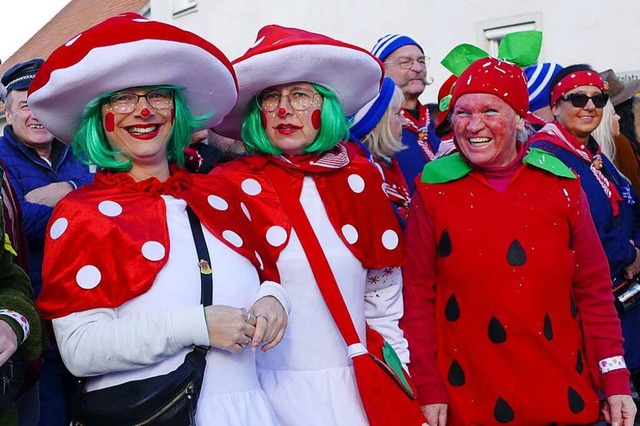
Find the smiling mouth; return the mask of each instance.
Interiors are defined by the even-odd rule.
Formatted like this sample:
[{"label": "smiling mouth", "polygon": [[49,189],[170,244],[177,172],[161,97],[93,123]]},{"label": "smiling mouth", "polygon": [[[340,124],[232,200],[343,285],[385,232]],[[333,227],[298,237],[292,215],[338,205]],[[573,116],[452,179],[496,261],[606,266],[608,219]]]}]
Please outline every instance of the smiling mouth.
[{"label": "smiling mouth", "polygon": [[484,137],[474,137],[468,139],[471,144],[476,147],[483,147],[489,145],[493,140],[492,138]]},{"label": "smiling mouth", "polygon": [[151,139],[155,137],[158,133],[161,126],[156,124],[151,124],[141,125],[137,125],[130,126],[123,128],[133,137],[139,139]]},{"label": "smiling mouth", "polygon": [[44,126],[37,124],[32,124],[28,126],[30,129],[43,130],[45,129]]}]

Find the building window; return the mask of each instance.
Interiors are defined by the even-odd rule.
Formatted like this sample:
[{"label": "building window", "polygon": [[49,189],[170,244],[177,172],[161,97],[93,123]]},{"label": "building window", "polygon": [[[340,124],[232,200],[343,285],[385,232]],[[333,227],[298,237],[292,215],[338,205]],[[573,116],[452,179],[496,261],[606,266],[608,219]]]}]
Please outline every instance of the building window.
[{"label": "building window", "polygon": [[541,13],[533,13],[535,14],[522,15],[494,20],[481,22],[478,25],[478,36],[479,46],[484,48],[491,56],[496,56],[498,52],[498,46],[503,37],[507,34],[516,32],[534,30],[542,31],[542,17]]}]

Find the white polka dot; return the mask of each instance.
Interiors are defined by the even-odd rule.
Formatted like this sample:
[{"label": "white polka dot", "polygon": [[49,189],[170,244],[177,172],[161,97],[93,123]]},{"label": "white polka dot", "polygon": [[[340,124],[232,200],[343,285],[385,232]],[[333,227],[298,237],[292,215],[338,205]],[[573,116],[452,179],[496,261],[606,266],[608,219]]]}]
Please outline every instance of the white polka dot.
[{"label": "white polka dot", "polygon": [[101,274],[99,270],[95,266],[91,265],[87,265],[81,268],[80,268],[76,275],[76,281],[79,286],[84,289],[89,290],[94,288],[100,283],[101,279]]},{"label": "white polka dot", "polygon": [[575,74],[571,74],[570,76],[571,78],[575,78],[577,76]]},{"label": "white polka dot", "polygon": [[360,176],[356,174],[351,174],[348,178],[348,183],[352,191],[356,193],[361,193],[364,191],[365,185],[364,179]]},{"label": "white polka dot", "polygon": [[150,20],[146,19],[137,18],[132,20],[134,22],[139,22],[143,23],[150,22]]},{"label": "white polka dot", "polygon": [[236,233],[230,230],[226,230],[222,232],[222,237],[227,241],[234,246],[239,248],[243,245],[243,241],[241,237]]},{"label": "white polka dot", "polygon": [[101,213],[106,216],[112,217],[116,217],[122,213],[122,207],[116,202],[106,200],[108,201],[103,201],[99,204],[98,208]]},{"label": "white polka dot", "polygon": [[165,250],[164,246],[160,243],[156,241],[149,241],[144,243],[142,247],[142,253],[144,257],[148,260],[153,261],[159,261],[165,257]]},{"label": "white polka dot", "polygon": [[590,76],[593,74],[591,72],[587,72],[587,75]]},{"label": "white polka dot", "polygon": [[246,217],[251,221],[251,216],[247,207],[244,203],[241,202],[240,205],[241,208]]},{"label": "white polka dot", "polygon": [[285,229],[279,226],[273,226],[268,229],[266,234],[266,238],[269,244],[275,247],[279,247],[285,242],[287,238],[287,234]]},{"label": "white polka dot", "polygon": [[254,252],[255,255],[257,260],[258,260],[260,269],[263,270],[264,270],[264,265],[262,260],[261,257],[258,252]]},{"label": "white polka dot", "polygon": [[67,47],[71,46],[73,44],[81,37],[82,33],[76,36],[68,41],[65,45]]},{"label": "white polka dot", "polygon": [[68,224],[68,220],[65,218],[58,218],[53,224],[50,229],[50,237],[53,239],[57,239],[67,230]]},{"label": "white polka dot", "polygon": [[260,184],[257,180],[249,178],[244,180],[241,185],[242,190],[248,195],[250,195],[254,196],[260,193],[262,189]]},{"label": "white polka dot", "polygon": [[215,209],[220,211],[224,211],[228,209],[228,203],[222,198],[218,196],[214,195],[210,195],[207,199],[208,203]]},{"label": "white polka dot", "polygon": [[351,244],[353,244],[357,242],[359,236],[357,231],[355,227],[349,224],[342,226],[342,233],[346,240]]},{"label": "white polka dot", "polygon": [[396,232],[392,230],[388,230],[383,233],[382,239],[382,243],[385,248],[389,250],[393,250],[394,249],[398,246],[399,240],[398,236]]}]

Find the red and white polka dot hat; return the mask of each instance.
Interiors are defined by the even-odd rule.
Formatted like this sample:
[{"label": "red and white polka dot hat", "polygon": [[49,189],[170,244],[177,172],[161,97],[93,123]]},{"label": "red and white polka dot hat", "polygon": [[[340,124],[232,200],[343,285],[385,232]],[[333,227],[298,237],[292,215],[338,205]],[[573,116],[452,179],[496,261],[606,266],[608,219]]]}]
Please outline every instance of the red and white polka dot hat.
[{"label": "red and white polka dot hat", "polygon": [[365,49],[318,34],[294,28],[289,28],[276,25],[270,25],[262,28],[258,33],[255,44],[242,56],[232,62],[239,81],[239,97],[236,105],[220,126],[216,127],[216,132],[229,137],[240,139],[241,126],[247,111],[247,105],[256,94],[271,86],[296,82],[307,82],[319,84],[332,90],[337,96],[346,114],[352,115],[378,94],[384,74],[382,63]]},{"label": "red and white polka dot hat", "polygon": [[201,37],[168,24],[150,20],[134,13],[125,13],[107,19],[79,34],[55,50],[42,66],[30,86],[28,100],[31,109],[42,124],[61,141],[70,142],[80,124],[81,115],[89,102],[103,94],[127,88],[154,85],[174,85],[184,87],[188,106],[194,115],[214,114],[202,124],[208,128],[219,124],[235,103],[237,96],[237,83],[231,63],[221,51]]}]

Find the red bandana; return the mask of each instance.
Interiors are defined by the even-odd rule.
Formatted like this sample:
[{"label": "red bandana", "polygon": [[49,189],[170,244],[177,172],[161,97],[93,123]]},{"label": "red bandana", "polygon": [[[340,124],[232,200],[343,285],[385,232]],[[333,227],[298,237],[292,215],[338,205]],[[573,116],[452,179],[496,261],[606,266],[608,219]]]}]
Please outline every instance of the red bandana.
[{"label": "red bandana", "polygon": [[38,306],[46,319],[62,317],[71,313],[101,307],[114,308],[147,291],[167,261],[170,248],[165,204],[160,195],[171,195],[186,201],[210,232],[232,249],[253,262],[262,280],[279,281],[275,265],[267,261],[268,254],[263,252],[246,216],[228,188],[208,175],[193,175],[179,169],[173,169],[171,178],[163,182],[153,178],[138,182],[126,173],[100,172],[96,174],[94,183],[73,191],[56,206],[48,227],[43,272],[43,287],[38,300]]},{"label": "red bandana", "polygon": [[418,103],[419,116],[417,120],[410,112],[403,108],[401,111],[406,123],[407,123],[404,128],[416,134],[417,138],[417,142],[427,159],[431,162],[435,157],[435,153],[428,141],[428,128],[430,123],[430,119],[427,108],[423,105]]},{"label": "red bandana", "polygon": [[566,76],[557,83],[552,90],[551,95],[551,105],[555,104],[561,96],[573,89],[580,86],[593,86],[597,87],[602,91],[604,91],[604,83],[598,72],[594,71],[583,70],[581,71],[577,71]]},{"label": "red bandana", "polygon": [[[560,124],[556,121],[545,125],[531,141],[532,142],[538,139],[543,139],[559,147],[569,150],[584,161],[590,165],[590,169],[600,184],[603,190],[609,199],[611,204],[614,216],[618,216],[619,208],[618,203],[622,198],[614,184],[608,180],[604,174],[599,169],[594,157],[584,144],[577,139]],[[547,139],[544,134],[554,136]],[[600,147],[596,155],[601,155]]]}]

